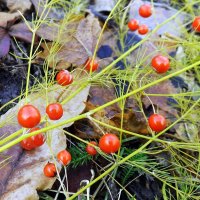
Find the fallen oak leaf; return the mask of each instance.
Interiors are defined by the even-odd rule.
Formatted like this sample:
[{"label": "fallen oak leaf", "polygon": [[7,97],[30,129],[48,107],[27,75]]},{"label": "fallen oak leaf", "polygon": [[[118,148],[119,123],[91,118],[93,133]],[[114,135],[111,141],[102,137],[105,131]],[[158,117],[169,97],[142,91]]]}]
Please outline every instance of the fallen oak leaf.
[{"label": "fallen oak leaf", "polygon": [[[47,143],[38,148],[32,151],[26,151],[21,156],[21,149],[19,145],[15,145],[6,151],[1,154],[2,158],[6,156],[12,156],[12,162],[10,162],[10,166],[7,165],[3,168],[4,172],[8,169],[7,175],[4,180],[0,179],[0,181],[5,184],[5,188],[1,188],[1,192],[4,191],[0,199],[2,200],[17,199],[23,200],[30,199],[38,199],[38,195],[36,195],[36,190],[45,190],[51,188],[56,178],[48,178],[43,175],[43,167],[48,161],[52,161],[52,155]],[[52,121],[47,122],[50,124],[58,123],[64,120],[69,119],[78,115],[84,110],[85,106],[84,102],[87,98],[89,90],[89,85],[73,98],[63,105],[64,114],[62,118],[56,122]],[[6,132],[8,136],[10,134],[20,129],[16,118],[16,114],[19,109],[26,102],[22,100],[13,108],[8,111],[5,115],[1,116],[0,124],[10,124],[0,129],[1,138]],[[70,123],[56,129],[51,130],[47,133],[51,138],[51,146],[52,150],[55,155],[61,150],[66,149],[66,138],[62,129],[62,128],[70,126],[73,123]],[[50,101],[55,102],[59,99],[61,100],[77,89],[77,86],[71,86],[66,89],[66,88],[59,85],[55,85],[49,88],[48,98]],[[42,90],[37,93],[29,95],[28,99],[28,103],[31,103],[39,109],[42,116],[45,114],[46,105],[44,104],[46,97],[45,93]],[[25,186],[29,192],[23,191]],[[58,170],[60,170],[60,166],[57,162]],[[12,152],[8,155],[9,150]]]}]

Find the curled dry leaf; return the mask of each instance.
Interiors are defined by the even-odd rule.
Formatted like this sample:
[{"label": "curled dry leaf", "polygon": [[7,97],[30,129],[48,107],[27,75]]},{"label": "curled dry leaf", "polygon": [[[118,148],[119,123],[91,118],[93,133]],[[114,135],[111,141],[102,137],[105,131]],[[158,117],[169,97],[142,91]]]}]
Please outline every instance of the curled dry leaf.
[{"label": "curled dry leaf", "polygon": [[[43,167],[48,161],[52,162],[52,155],[50,151],[49,147],[46,142],[45,144],[35,150],[22,152],[21,146],[16,145],[0,154],[0,166],[1,164],[0,177],[1,184],[0,188],[1,196],[0,200],[11,200],[16,199],[25,200],[30,199],[35,200],[39,198],[35,190],[45,190],[51,188],[56,178],[48,178],[43,175]],[[64,112],[63,117],[59,120],[55,122],[53,121],[49,121],[49,124],[59,123],[61,121],[69,119],[78,115],[84,110],[85,106],[84,102],[86,101],[89,91],[89,86],[84,89],[67,103],[63,106]],[[1,138],[7,136],[20,129],[16,118],[16,114],[19,109],[26,102],[22,100],[13,108],[8,111],[5,115],[1,116],[0,123],[2,124],[2,128],[0,130],[0,134]],[[66,137],[62,129],[62,128],[70,126],[73,123],[70,123],[58,128],[59,129],[54,129],[48,132],[48,140],[50,143],[52,151],[55,155],[61,150],[66,148]],[[77,89],[77,86],[71,86],[66,89],[66,88],[59,85],[55,85],[49,88],[48,98],[50,102],[49,103],[58,101],[59,100],[63,101],[63,98],[67,96]],[[33,94],[28,97],[28,103],[30,103],[37,107],[40,111],[43,117],[45,113],[45,107],[46,97],[44,91],[40,91],[37,93]],[[60,170],[60,164],[57,162],[58,170]],[[9,160],[5,161],[7,157]]]},{"label": "curled dry leaf", "polygon": [[37,35],[43,39],[51,41],[55,41],[58,37],[59,31],[59,25],[57,24],[42,24],[37,31]]},{"label": "curled dry leaf", "polygon": [[7,6],[10,11],[10,12],[14,12],[19,10],[20,11],[23,13],[24,13],[31,8],[32,2],[31,4],[30,0],[6,0],[6,2]]},{"label": "curled dry leaf", "polygon": [[33,62],[41,64],[45,61],[43,60],[48,60],[48,66],[51,68],[56,68],[58,70],[66,69],[70,67],[71,65],[71,64],[65,61],[61,61],[57,60],[57,57],[52,55],[51,48],[53,48],[52,46],[54,45],[53,42],[43,42],[45,43],[41,43],[41,48],[42,46],[43,51],[40,51],[37,55],[35,59],[34,58]]}]

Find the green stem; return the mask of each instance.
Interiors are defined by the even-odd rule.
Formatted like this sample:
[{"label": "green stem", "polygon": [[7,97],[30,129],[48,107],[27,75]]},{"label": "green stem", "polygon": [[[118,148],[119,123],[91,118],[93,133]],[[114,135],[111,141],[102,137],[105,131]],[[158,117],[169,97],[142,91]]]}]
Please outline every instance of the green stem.
[{"label": "green stem", "polygon": [[113,165],[103,173],[99,176],[84,187],[80,189],[80,190],[70,197],[69,196],[68,200],[71,200],[78,196],[78,195],[82,193],[89,187],[90,187],[98,181],[100,180],[111,172],[120,165],[124,163],[134,156],[139,153],[147,146],[157,138],[164,133],[164,132],[172,127],[184,118],[195,106],[199,103],[200,99],[194,103],[188,111],[172,124],[163,131],[153,137],[147,142],[138,149],[121,160]]},{"label": "green stem", "polygon": [[100,41],[103,35],[103,33],[107,25],[107,24],[115,10],[121,2],[123,0],[118,0],[118,1],[114,7],[111,11],[106,20],[103,26],[97,41],[97,43],[95,47],[95,50],[94,51],[92,60],[94,60],[95,57],[98,49],[98,47],[100,43]]},{"label": "green stem", "polygon": [[[196,62],[191,65],[175,72],[159,79],[152,82],[137,89],[120,97],[113,100],[107,103],[92,110],[88,112],[70,119],[69,120],[65,120],[62,122],[49,126],[44,128],[39,131],[34,131],[36,132],[29,133],[29,135],[24,135],[17,139],[1,147],[0,148],[0,152],[1,152],[16,144],[24,139],[37,134],[41,132],[45,132],[47,131],[72,122],[85,118],[90,115],[115,103],[122,100],[123,99],[135,94],[144,90],[148,88],[161,82],[169,79],[180,74],[197,66],[198,65],[200,65],[200,61]],[[12,134],[10,137],[11,137],[12,140]]]},{"label": "green stem", "polygon": [[23,130],[24,129],[21,129],[19,130],[14,133],[10,135],[5,138],[3,138],[0,142],[0,147],[3,143],[4,144],[8,142],[21,134],[22,134]]},{"label": "green stem", "polygon": [[71,95],[64,99],[61,103],[63,106],[65,104],[74,97],[78,94],[85,88],[87,87],[89,82],[87,82],[84,84],[79,88]]},{"label": "green stem", "polygon": [[35,36],[36,32],[36,30],[35,29],[33,30],[32,31],[33,34],[32,39],[30,51],[28,63],[28,69],[26,83],[25,99],[26,104],[27,102],[27,100],[29,88],[30,73],[30,71],[32,62],[32,58],[34,43],[36,34]]}]

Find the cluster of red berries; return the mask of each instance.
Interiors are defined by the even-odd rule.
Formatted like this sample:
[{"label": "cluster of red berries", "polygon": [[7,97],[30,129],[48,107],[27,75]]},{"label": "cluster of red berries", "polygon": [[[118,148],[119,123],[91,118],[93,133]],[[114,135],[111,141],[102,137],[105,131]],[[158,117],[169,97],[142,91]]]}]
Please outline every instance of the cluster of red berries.
[{"label": "cluster of red berries", "polygon": [[[28,133],[40,130],[40,128],[36,127],[40,122],[41,121],[41,117],[40,113],[38,109],[32,105],[26,105],[22,107],[21,107],[18,113],[17,119],[18,117],[18,122],[22,127],[27,128],[31,128],[31,129]],[[37,134],[37,135],[29,137],[26,139],[22,140],[20,144],[21,144],[22,148],[26,149],[27,150],[31,150],[44,144],[45,140],[45,139],[42,133]],[[46,108],[46,112],[48,116],[51,120],[57,120],[61,118],[63,114],[63,109],[61,104],[57,103],[51,103],[53,104],[49,104]]]},{"label": "cluster of red berries", "polygon": [[[138,20],[134,19],[131,19],[128,23],[128,27],[131,31],[135,31],[138,30],[138,33],[141,35],[146,35],[144,34],[148,33],[149,30],[147,25],[146,24],[142,24],[140,25]],[[152,9],[151,5],[147,4],[143,4],[145,5],[140,6],[139,11],[139,15],[144,18],[147,18],[151,16],[152,14]]]},{"label": "cluster of red berries", "polygon": [[[114,153],[118,151],[120,147],[120,141],[118,137],[114,134],[110,133],[107,133],[101,137],[99,141],[99,148],[105,153],[109,154]],[[86,147],[86,149],[87,153],[93,156],[97,154],[97,152],[95,148],[94,147],[94,146],[98,146],[96,142],[95,141],[91,141]]]},{"label": "cluster of red berries", "polygon": [[[27,128],[31,128],[30,132],[41,130],[36,126],[40,123],[41,119],[41,116],[39,111],[35,106],[31,105],[28,104],[20,108],[17,118],[18,118],[18,122],[22,127]],[[45,139],[42,133],[37,134],[39,135],[29,137],[29,138],[23,140],[21,143],[22,148],[23,148],[27,150],[31,150],[42,145],[44,143]],[[49,104],[46,108],[46,113],[51,120],[59,120],[63,115],[63,109],[61,104],[59,103],[51,103],[53,104]],[[59,85],[64,86],[70,85],[73,81],[73,77],[68,70],[61,70],[56,76],[56,80]],[[99,65],[98,62],[90,58],[86,61],[85,66],[85,70],[94,72],[93,71],[97,70]]]},{"label": "cluster of red berries", "polygon": [[[64,150],[60,151],[57,155],[57,160],[64,166],[68,165],[71,161],[72,158],[70,152],[67,151],[67,150]],[[45,176],[49,177],[53,177],[57,174],[56,167],[54,163],[48,162],[44,167],[43,171]]]},{"label": "cluster of red berries", "polygon": [[[99,139],[99,146],[101,150],[105,153],[109,154],[114,153],[118,151],[120,147],[120,141],[118,137],[115,134],[107,133]],[[71,162],[72,158],[71,154],[66,150],[61,150],[57,155],[57,160],[64,166],[68,165]],[[44,167],[43,171],[45,176],[50,177],[55,177],[57,173],[55,164],[50,162],[48,162]],[[93,156],[97,154],[97,151],[94,146],[97,146],[97,144],[95,141],[90,141],[86,147],[86,150],[88,154]]]}]

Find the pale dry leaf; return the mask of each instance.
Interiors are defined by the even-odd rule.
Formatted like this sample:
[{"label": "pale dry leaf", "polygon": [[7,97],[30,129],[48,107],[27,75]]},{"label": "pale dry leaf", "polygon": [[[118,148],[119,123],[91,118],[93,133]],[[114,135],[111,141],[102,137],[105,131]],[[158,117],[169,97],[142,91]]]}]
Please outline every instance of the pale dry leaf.
[{"label": "pale dry leaf", "polygon": [[66,61],[75,65],[83,65],[90,56],[93,55],[94,50],[96,46],[97,42],[101,29],[98,19],[94,18],[94,16],[89,14],[86,18],[81,20],[77,28],[77,30],[74,36],[72,37],[71,41],[66,42],[60,52],[58,52],[58,59]]},{"label": "pale dry leaf", "polygon": [[50,22],[41,24],[41,25],[37,31],[37,35],[43,39],[45,40],[54,41],[63,45],[64,44],[68,41],[70,41],[74,35],[77,29],[80,20],[84,17],[80,16],[73,19],[72,19],[65,24],[65,22],[60,22],[56,23]]},{"label": "pale dry leaf", "polygon": [[[94,18],[94,16],[93,15],[89,15],[85,18],[80,20],[80,18],[77,19],[71,22],[66,25],[63,30],[59,30],[58,25],[59,24],[42,25],[37,32],[37,35],[44,39],[51,41],[53,41],[57,40],[58,36],[59,33],[60,35],[59,39],[60,38],[58,42],[60,43],[61,47],[56,56],[56,61],[59,65],[59,63],[65,63],[66,64],[66,68],[68,68],[70,64],[77,65],[79,66],[85,64],[85,63],[88,58],[88,57],[92,56],[97,43],[97,42],[101,29],[98,19]],[[61,64],[55,69],[60,69],[64,68]],[[51,64],[51,59],[50,62]]]},{"label": "pale dry leaf", "polygon": [[32,4],[30,1],[31,0],[6,0],[6,2],[7,6],[10,11],[10,12],[14,12],[19,10],[20,11],[23,13],[24,13],[31,8]]},{"label": "pale dry leaf", "polygon": [[[2,153],[0,157],[2,162],[7,156],[11,157],[8,165],[3,166],[0,171],[0,175],[6,174],[2,181],[2,175],[0,180],[2,184],[0,188],[2,194],[0,200],[9,200],[13,199],[28,200],[28,199],[35,200],[40,198],[36,194],[36,190],[45,190],[51,188],[56,178],[48,178],[43,175],[43,167],[48,161],[52,162],[52,155],[50,151],[49,147],[46,142],[45,144],[38,148],[34,150],[30,151],[25,151],[22,155],[22,150],[20,146],[16,145]],[[87,99],[90,87],[88,86],[79,93],[67,103],[63,107],[64,113],[62,118],[56,122],[49,120],[49,124],[59,123],[60,122],[69,119],[78,115],[83,111],[85,107],[84,103]],[[19,109],[25,103],[23,99],[13,108],[8,111],[5,115],[1,116],[0,123],[1,125],[8,124],[0,129],[0,136],[12,134],[14,132],[20,129],[20,128],[17,122],[16,115]],[[62,128],[70,126],[73,123],[69,123],[48,132],[48,135],[52,135],[51,144],[52,151],[55,155],[61,150],[66,149],[66,137],[62,129]],[[50,103],[59,101],[58,99],[62,101],[63,99],[77,89],[78,86],[71,86],[67,88],[61,86],[56,84],[49,89],[48,98]],[[44,90],[37,93],[31,94],[28,99],[28,103],[30,103],[35,106],[39,109],[42,116],[46,115],[45,114],[46,104],[45,106],[46,98]],[[61,164],[57,163],[58,168],[60,171],[60,165]],[[25,187],[29,192],[24,191]],[[76,76],[75,73],[72,75]]]},{"label": "pale dry leaf", "polygon": [[3,28],[7,27],[7,25],[10,21],[14,21],[20,17],[20,14],[17,12],[14,13],[0,12],[0,27],[5,27]]},{"label": "pale dry leaf", "polygon": [[[60,20],[64,18],[65,12],[63,8],[53,7],[52,4],[49,4],[49,6],[47,6],[47,2],[49,1],[45,0],[31,0],[31,1],[33,4],[35,8],[36,12],[39,17],[42,15],[44,18],[44,16],[48,18],[50,18],[56,20]],[[45,7],[46,7],[46,11],[44,12]]]},{"label": "pale dry leaf", "polygon": [[44,62],[44,60],[47,60],[48,61],[48,65],[50,68],[54,68],[58,70],[66,69],[70,67],[71,65],[71,64],[65,61],[58,61],[56,56],[54,56],[52,52],[51,53],[52,48],[55,48],[51,46],[53,46],[53,42],[43,42],[45,43],[41,43],[41,47],[43,48],[43,51],[39,52],[36,57],[33,61],[35,63],[39,63],[39,64]]},{"label": "pale dry leaf", "polygon": [[39,36],[43,39],[51,41],[55,41],[58,36],[59,30],[59,24],[54,24],[51,23],[47,24],[42,24],[37,31],[37,35]]}]

